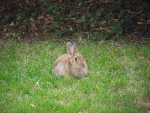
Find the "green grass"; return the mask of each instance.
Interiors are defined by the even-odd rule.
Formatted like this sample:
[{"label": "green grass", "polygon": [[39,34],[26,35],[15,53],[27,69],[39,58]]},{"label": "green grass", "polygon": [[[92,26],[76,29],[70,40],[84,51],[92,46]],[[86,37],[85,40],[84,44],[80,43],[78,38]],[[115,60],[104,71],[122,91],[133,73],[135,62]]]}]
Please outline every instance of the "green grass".
[{"label": "green grass", "polygon": [[6,40],[8,41],[1,40],[0,43],[0,112],[3,113],[147,113],[147,108],[140,104],[147,99],[150,94],[149,90],[150,88],[150,47],[143,45],[138,46],[130,44],[122,43],[118,43],[111,41],[102,41],[95,43],[86,41],[79,44],[78,48],[85,58],[88,64],[89,72],[89,77],[80,79],[72,77],[66,77],[62,78],[58,77],[52,75],[52,65],[55,59],[62,54],[66,53],[66,49],[65,42],[59,42],[50,40],[48,41],[36,41],[32,43],[24,42],[17,42],[14,40]]}]

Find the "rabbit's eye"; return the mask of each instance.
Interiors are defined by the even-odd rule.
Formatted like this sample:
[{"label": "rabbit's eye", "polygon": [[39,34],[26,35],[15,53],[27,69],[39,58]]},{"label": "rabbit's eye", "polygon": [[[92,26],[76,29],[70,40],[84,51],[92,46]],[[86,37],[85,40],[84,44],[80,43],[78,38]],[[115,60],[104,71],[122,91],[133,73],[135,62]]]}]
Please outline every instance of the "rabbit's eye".
[{"label": "rabbit's eye", "polygon": [[77,58],[75,56],[75,61],[77,61]]}]

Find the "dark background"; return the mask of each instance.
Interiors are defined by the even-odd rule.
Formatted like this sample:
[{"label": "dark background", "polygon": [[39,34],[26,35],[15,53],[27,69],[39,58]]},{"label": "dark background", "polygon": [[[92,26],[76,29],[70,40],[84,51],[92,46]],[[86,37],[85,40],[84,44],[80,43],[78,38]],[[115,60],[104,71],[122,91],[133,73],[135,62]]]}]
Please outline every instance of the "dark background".
[{"label": "dark background", "polygon": [[77,33],[81,33],[85,38],[85,39],[95,41],[103,39],[118,39],[122,38],[127,40],[140,42],[145,43],[149,43],[150,33],[150,0],[0,0],[0,37],[5,39],[13,37],[19,37],[19,39],[29,39],[36,38],[42,40],[46,38],[44,37],[50,36],[54,36],[62,39],[69,38]]}]

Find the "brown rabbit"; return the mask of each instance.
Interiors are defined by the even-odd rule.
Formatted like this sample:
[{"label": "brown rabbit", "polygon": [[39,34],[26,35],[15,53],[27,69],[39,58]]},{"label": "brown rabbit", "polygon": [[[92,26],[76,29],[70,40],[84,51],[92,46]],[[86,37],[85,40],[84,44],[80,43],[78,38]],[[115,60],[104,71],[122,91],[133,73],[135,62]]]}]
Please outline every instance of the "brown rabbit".
[{"label": "brown rabbit", "polygon": [[67,75],[78,76],[78,77],[82,76],[87,75],[87,71],[88,71],[86,62],[83,57],[82,54],[81,54],[77,51],[76,44],[77,43],[71,42],[67,42],[67,50],[68,54],[65,54],[57,58],[55,62],[54,61],[53,69],[52,71],[54,75],[57,75],[62,76]]}]

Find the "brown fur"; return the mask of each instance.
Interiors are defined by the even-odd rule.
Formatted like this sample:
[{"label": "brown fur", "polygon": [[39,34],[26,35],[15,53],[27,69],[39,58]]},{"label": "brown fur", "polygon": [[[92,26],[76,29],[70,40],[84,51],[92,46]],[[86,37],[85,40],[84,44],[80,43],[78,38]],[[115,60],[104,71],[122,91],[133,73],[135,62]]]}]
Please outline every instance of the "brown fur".
[{"label": "brown fur", "polygon": [[68,54],[65,54],[59,57],[58,57],[54,63],[53,68],[53,74],[56,75],[61,75],[59,76],[67,75],[71,75],[78,76],[87,75],[87,65],[82,55],[82,54],[79,53],[76,49],[76,44],[74,43],[68,42],[67,44],[67,48]]}]

